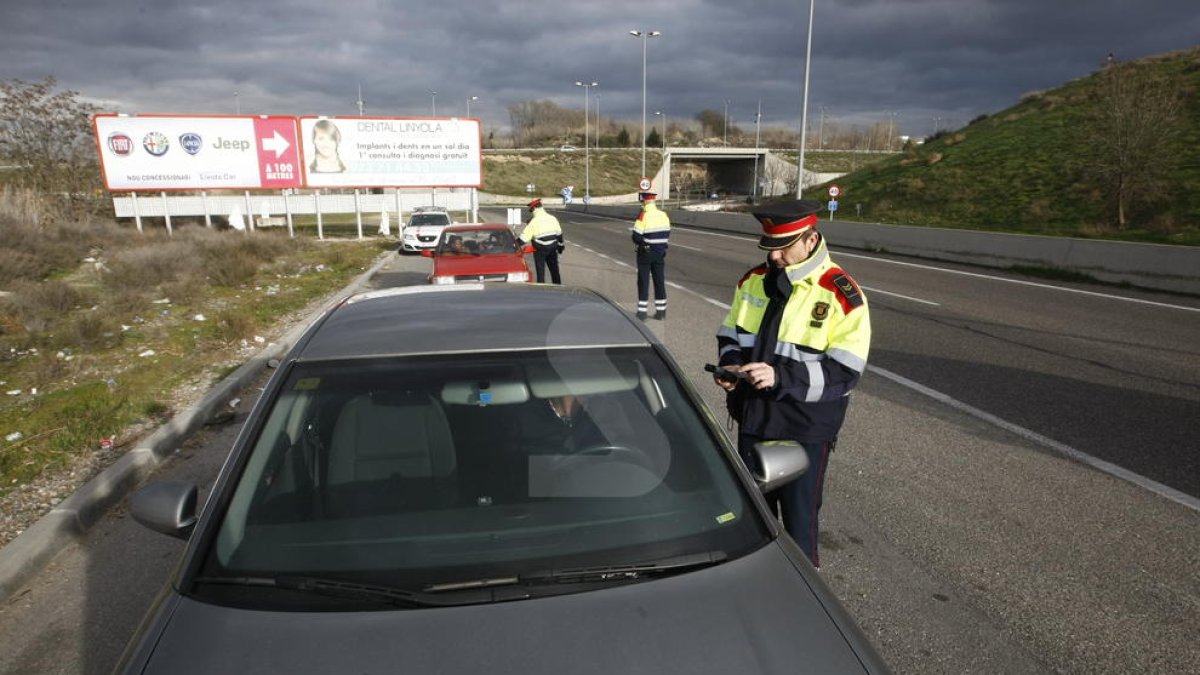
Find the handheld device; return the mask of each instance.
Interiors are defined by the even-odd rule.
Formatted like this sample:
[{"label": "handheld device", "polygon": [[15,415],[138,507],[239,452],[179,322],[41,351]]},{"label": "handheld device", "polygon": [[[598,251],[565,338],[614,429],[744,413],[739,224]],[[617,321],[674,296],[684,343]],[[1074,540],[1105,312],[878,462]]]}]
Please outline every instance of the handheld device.
[{"label": "handheld device", "polygon": [[715,374],[717,378],[726,382],[735,382],[741,379],[745,379],[746,375],[744,372],[730,370],[713,364],[706,364],[704,367],[705,371]]}]

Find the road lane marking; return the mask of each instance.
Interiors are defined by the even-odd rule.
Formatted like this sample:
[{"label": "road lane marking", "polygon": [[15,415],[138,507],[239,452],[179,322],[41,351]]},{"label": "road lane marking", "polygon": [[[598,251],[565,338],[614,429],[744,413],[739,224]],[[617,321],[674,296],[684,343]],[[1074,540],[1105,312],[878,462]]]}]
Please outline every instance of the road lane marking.
[{"label": "road lane marking", "polygon": [[868,365],[868,370],[905,387],[1019,436],[1025,439],[1048,448],[1062,455],[1118,478],[1125,480],[1200,513],[1200,500],[1180,491],[1152,480],[1109,462],[1095,457],[1018,425],[1009,422],[900,375],[879,367]]},{"label": "road lane marking", "polygon": [[862,286],[863,289],[876,293],[892,296],[916,302],[940,307],[941,303],[896,293],[885,291],[874,287]]},{"label": "road lane marking", "polygon": [[1130,302],[1166,308],[1196,312],[1200,312],[1200,307],[1191,307],[1091,291],[1048,284],[952,269],[893,260],[867,255],[850,253],[843,251],[838,251],[837,255],[842,256],[865,259],[880,262],[934,271],[938,271],[965,276],[997,281],[1080,294],[1103,298]]}]

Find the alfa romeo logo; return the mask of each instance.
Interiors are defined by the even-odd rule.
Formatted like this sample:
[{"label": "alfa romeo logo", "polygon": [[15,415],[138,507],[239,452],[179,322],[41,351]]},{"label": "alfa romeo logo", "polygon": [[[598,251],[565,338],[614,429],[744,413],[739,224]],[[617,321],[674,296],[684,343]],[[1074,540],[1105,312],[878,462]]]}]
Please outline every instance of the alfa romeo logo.
[{"label": "alfa romeo logo", "polygon": [[149,132],[143,139],[143,146],[147,152],[156,157],[164,155],[169,149],[169,140],[165,135],[159,132]]}]

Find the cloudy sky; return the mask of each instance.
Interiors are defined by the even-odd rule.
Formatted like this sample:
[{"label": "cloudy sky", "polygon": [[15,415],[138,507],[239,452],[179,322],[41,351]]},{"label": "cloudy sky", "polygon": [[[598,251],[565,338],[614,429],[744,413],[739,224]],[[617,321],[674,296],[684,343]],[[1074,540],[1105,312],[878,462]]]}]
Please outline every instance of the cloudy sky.
[{"label": "cloudy sky", "polygon": [[[49,76],[112,112],[139,113],[216,114],[355,115],[360,83],[366,115],[421,116],[465,115],[467,98],[478,95],[470,110],[489,128],[507,128],[509,104],[543,98],[579,110],[585,95],[575,80],[596,81],[602,116],[641,121],[643,40],[629,35],[630,30],[662,31],[647,42],[647,111],[663,110],[670,118],[692,118],[703,109],[728,111],[731,124],[752,128],[756,105],[761,99],[764,125],[799,129],[809,3],[802,0],[505,0],[498,2],[441,0],[0,0],[0,79],[37,80]],[[1025,92],[1051,88],[1094,71],[1110,51],[1123,61],[1200,44],[1200,4],[1195,0],[815,0],[808,120],[818,120],[822,106],[829,121],[865,125],[895,118],[898,134],[923,135],[1014,105]]]}]

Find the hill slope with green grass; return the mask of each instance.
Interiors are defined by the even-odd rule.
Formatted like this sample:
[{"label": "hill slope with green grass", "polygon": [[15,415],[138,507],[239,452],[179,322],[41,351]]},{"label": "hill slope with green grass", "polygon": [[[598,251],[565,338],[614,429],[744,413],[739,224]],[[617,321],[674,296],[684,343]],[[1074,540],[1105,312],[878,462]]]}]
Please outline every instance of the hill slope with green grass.
[{"label": "hill slope with green grass", "polygon": [[[1020,104],[908,148],[904,153],[837,179],[842,191],[838,218],[853,217],[860,203],[862,221],[1197,245],[1200,240],[1200,47],[1112,66],[1050,91],[1027,94]],[[827,184],[808,189],[809,195],[826,194]],[[1123,188],[1127,198],[1119,206],[1116,197]]]}]

